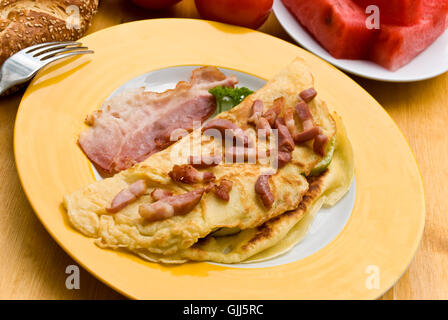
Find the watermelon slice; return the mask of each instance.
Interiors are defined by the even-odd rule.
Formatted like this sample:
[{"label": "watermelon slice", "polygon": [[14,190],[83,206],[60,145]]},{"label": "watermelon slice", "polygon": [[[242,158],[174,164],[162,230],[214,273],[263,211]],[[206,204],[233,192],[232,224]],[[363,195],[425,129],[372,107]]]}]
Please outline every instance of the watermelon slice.
[{"label": "watermelon slice", "polygon": [[367,7],[371,5],[377,5],[380,11],[380,18],[381,24],[389,24],[396,25],[407,26],[418,23],[422,19],[423,15],[423,11],[422,9],[424,0],[352,0],[359,5],[364,12]]},{"label": "watermelon slice", "polygon": [[407,64],[430,45],[443,33],[447,26],[447,12],[448,6],[446,1],[432,0],[425,0],[422,10],[423,16],[416,24],[409,26],[404,26],[382,25],[381,30],[372,49],[371,60],[393,71]]},{"label": "watermelon slice", "polygon": [[[390,70],[396,70],[408,63],[435,41],[444,31],[448,25],[448,0],[282,0],[285,5],[302,25],[313,35],[316,40],[336,58],[351,59],[369,59]],[[380,7],[381,19],[380,30],[368,29],[366,25],[367,14],[362,6],[366,5],[375,4]],[[388,18],[391,24],[384,23]]]},{"label": "watermelon slice", "polygon": [[368,58],[371,46],[377,30],[366,28],[366,15],[363,10],[350,0],[282,0],[285,5],[298,20],[330,54],[337,58],[350,59],[364,59]]},{"label": "watermelon slice", "polygon": [[423,0],[423,3],[422,8],[423,14],[432,14],[434,15],[446,13],[444,14],[448,15],[448,0]]}]

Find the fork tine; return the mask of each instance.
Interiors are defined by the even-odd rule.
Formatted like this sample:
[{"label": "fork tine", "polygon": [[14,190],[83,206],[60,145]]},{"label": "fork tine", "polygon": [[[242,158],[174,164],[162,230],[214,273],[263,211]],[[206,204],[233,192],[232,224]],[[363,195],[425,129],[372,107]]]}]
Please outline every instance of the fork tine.
[{"label": "fork tine", "polygon": [[42,61],[43,62],[46,64],[59,60],[65,58],[72,56],[86,54],[91,54],[95,52],[92,50],[86,50],[84,51],[75,51],[55,56]]},{"label": "fork tine", "polygon": [[61,43],[59,42],[47,42],[45,43],[41,43],[28,47],[27,47],[20,51],[27,53],[31,52],[39,48],[45,47],[51,45]]},{"label": "fork tine", "polygon": [[37,57],[40,58],[39,56],[43,55],[49,53],[47,54],[54,52],[55,50],[64,48],[68,47],[75,48],[80,46],[82,44],[80,43],[73,42],[73,44],[67,44],[61,43],[38,49],[30,53],[33,57]]},{"label": "fork tine", "polygon": [[39,49],[47,47],[47,48],[53,45],[66,45],[64,46],[73,45],[82,44],[77,42],[72,41],[68,41],[66,42],[50,42],[38,44],[28,47],[22,50],[25,53],[30,53]]},{"label": "fork tine", "polygon": [[73,51],[73,52],[85,49],[88,49],[88,47],[82,46],[80,47],[75,47],[61,48],[57,50],[52,51],[42,54],[43,55],[36,57],[38,58],[42,61],[44,61],[57,55],[62,53],[67,52]]}]

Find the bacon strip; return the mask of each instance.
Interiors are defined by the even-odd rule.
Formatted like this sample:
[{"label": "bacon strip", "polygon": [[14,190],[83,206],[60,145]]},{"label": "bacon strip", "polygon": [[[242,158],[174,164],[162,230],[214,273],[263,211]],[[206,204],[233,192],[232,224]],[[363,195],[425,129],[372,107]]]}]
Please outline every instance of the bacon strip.
[{"label": "bacon strip", "polygon": [[317,93],[314,88],[309,88],[299,93],[300,98],[307,103],[313,100],[317,95]]},{"label": "bacon strip", "polygon": [[255,191],[258,196],[259,196],[265,207],[266,208],[271,208],[273,204],[275,199],[271,192],[269,184],[269,181],[270,175],[260,175],[257,180],[255,184]]},{"label": "bacon strip", "polygon": [[208,91],[212,88],[219,86],[232,87],[238,82],[234,76],[227,77],[215,67],[202,67],[194,70],[189,82],[182,81],[177,84],[176,88],[161,93],[151,92],[145,92],[144,88],[130,89],[113,97],[104,103],[98,111],[88,117],[87,123],[92,127],[80,135],[79,144],[86,155],[97,167],[108,173],[114,173],[128,168],[135,164],[144,160],[152,154],[162,150],[174,142],[170,138],[171,133],[176,129],[181,128],[189,132],[193,131],[193,121],[205,121],[216,111],[216,100]]},{"label": "bacon strip", "polygon": [[170,218],[174,216],[180,215],[184,215],[192,211],[200,201],[205,191],[205,188],[201,188],[179,195],[175,195],[168,197],[162,199],[157,201],[150,204],[141,205],[139,208],[139,214],[145,221],[150,222],[158,221]]},{"label": "bacon strip", "polygon": [[188,184],[203,183],[209,182],[214,180],[215,178],[214,174],[210,172],[200,172],[191,165],[174,165],[172,170],[168,174],[174,182],[180,182]]},{"label": "bacon strip", "polygon": [[203,169],[212,167],[216,166],[220,164],[222,160],[221,156],[206,156],[203,155],[199,156],[190,156],[188,160],[188,164],[192,165],[195,168],[199,169]]},{"label": "bacon strip", "polygon": [[128,188],[124,189],[117,194],[112,201],[111,206],[105,209],[109,213],[117,213],[131,203],[137,200],[141,196],[145,193],[147,188],[145,180],[138,180],[129,186]]},{"label": "bacon strip", "polygon": [[216,196],[221,199],[227,202],[230,200],[230,193],[232,189],[233,185],[233,182],[229,180],[225,179],[222,179],[219,185],[215,184],[213,190]]},{"label": "bacon strip", "polygon": [[294,137],[294,141],[297,143],[302,143],[310,140],[315,138],[319,133],[319,128],[315,126],[313,122],[313,118],[308,106],[305,102],[299,102],[296,106],[296,111],[299,118],[302,123],[303,129],[302,133],[297,133]]}]

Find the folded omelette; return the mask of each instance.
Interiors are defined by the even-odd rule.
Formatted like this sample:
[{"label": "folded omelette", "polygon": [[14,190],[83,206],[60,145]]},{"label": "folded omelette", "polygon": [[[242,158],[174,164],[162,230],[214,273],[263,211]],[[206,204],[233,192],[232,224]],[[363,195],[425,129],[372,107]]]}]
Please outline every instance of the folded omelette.
[{"label": "folded omelette", "polygon": [[[353,175],[353,154],[341,118],[335,113],[331,113],[313,89],[313,77],[302,59],[296,59],[262,88],[229,111],[221,113],[202,128],[198,128],[167,148],[152,155],[144,161],[112,177],[94,183],[63,198],[71,225],[87,236],[95,239],[95,243],[102,248],[125,249],[151,261],[165,263],[183,263],[189,261],[211,261],[225,263],[255,262],[272,258],[286,252],[303,238],[316,212],[323,206],[331,206],[338,202],[349,189]],[[216,137],[203,130],[207,127],[220,131],[225,128],[235,133],[233,143],[243,136],[244,147],[256,150],[266,149],[272,144],[258,138],[257,129],[276,129],[279,133],[266,134],[268,142],[276,141],[276,167],[269,161],[228,161],[227,153],[234,155],[242,150],[244,160],[248,152],[240,146],[230,148]],[[211,155],[219,160],[213,165],[193,165],[191,158]],[[135,187],[143,185],[136,194]]]}]

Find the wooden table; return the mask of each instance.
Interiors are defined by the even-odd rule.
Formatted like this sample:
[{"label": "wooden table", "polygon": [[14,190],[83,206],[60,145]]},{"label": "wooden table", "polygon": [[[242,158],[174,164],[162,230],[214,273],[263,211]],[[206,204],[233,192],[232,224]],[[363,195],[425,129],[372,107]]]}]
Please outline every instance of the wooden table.
[{"label": "wooden table", "polygon": [[[448,299],[448,149],[448,73],[434,79],[410,84],[395,84],[379,82],[353,77],[358,82],[380,102],[400,127],[414,152],[424,178],[427,206],[426,228],[420,248],[412,264],[397,284],[384,295],[383,299]],[[16,113],[23,91],[7,98],[0,98],[0,211],[0,299],[119,299],[124,298],[97,280],[85,270],[81,270],[81,290],[67,290],[65,286],[66,275],[65,270],[67,266],[75,263],[56,243],[49,235],[35,216],[22,189],[16,172],[13,151],[13,130]],[[136,8],[126,0],[101,1],[100,9],[89,32],[93,32],[113,25],[134,20],[158,17],[182,17],[199,18],[193,0],[185,0],[169,10],[156,13]],[[260,30],[284,39],[293,42],[281,27],[273,14]]]}]

